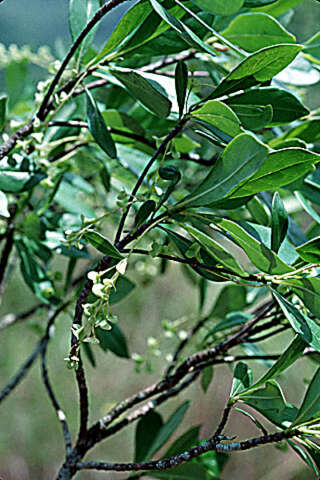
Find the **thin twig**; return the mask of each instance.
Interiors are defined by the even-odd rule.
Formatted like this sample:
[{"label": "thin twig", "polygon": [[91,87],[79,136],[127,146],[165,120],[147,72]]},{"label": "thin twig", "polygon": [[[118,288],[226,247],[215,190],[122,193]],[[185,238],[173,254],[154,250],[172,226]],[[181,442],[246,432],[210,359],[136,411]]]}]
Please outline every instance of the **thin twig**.
[{"label": "thin twig", "polygon": [[299,431],[294,429],[257,437],[241,442],[234,442],[226,444],[217,442],[215,436],[199,445],[188,450],[180,454],[159,460],[155,460],[147,462],[121,463],[97,462],[80,462],[76,464],[76,470],[90,470],[113,471],[123,472],[126,471],[137,471],[142,470],[146,471],[153,470],[160,471],[172,468],[187,462],[209,451],[214,451],[226,453],[236,451],[242,451],[254,448],[262,445],[276,443],[289,438],[299,435]]},{"label": "thin twig", "polygon": [[46,341],[45,341],[42,349],[41,350],[41,362],[42,378],[50,400],[61,424],[65,442],[66,456],[70,454],[72,446],[71,441],[70,433],[66,417],[63,411],[60,406],[51,386],[48,374],[47,363],[46,359],[47,349],[52,328],[54,321],[58,314],[62,312],[67,306],[70,302],[61,306],[52,316],[48,323],[45,336]]}]

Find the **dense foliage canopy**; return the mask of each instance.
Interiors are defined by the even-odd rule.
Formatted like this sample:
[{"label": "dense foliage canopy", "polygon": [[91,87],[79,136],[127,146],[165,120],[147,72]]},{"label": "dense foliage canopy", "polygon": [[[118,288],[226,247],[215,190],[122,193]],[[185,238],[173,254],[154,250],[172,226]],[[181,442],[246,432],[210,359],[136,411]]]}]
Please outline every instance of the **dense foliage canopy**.
[{"label": "dense foliage canopy", "polygon": [[[218,479],[231,453],[274,443],[294,450],[319,478],[320,398],[320,225],[320,147],[320,110],[309,111],[303,100],[307,87],[320,81],[320,32],[301,45],[290,30],[291,9],[303,0],[141,0],[131,4],[103,47],[97,50],[93,39],[100,20],[125,0],[69,0],[69,22],[73,45],[57,59],[45,46],[35,53],[28,48],[0,48],[0,66],[5,69],[7,91],[0,95],[0,242],[0,294],[5,295],[8,278],[20,269],[26,288],[19,294],[37,299],[33,308],[21,313],[11,312],[0,320],[0,329],[10,328],[40,311],[46,312],[47,325],[33,352],[0,393],[0,402],[9,400],[37,357],[41,357],[42,379],[62,429],[66,452],[57,479],[70,479],[83,470],[135,472],[132,478],[191,479]],[[163,320],[161,337],[173,339],[169,352],[158,337],[149,337],[145,353],[131,354],[125,318],[116,317],[113,305],[131,295],[139,296],[144,285],[137,271],[156,265],[157,276],[167,276],[169,264],[182,269],[199,296],[198,314],[174,321]],[[98,348],[131,362],[138,374],[152,369],[150,357],[163,355],[157,381],[116,404],[101,418],[90,425],[89,364],[105,370],[94,359]],[[215,432],[205,440],[197,424],[176,436],[190,402],[181,402],[165,421],[160,406],[199,380],[205,393],[214,380],[214,365],[231,365],[234,381],[225,382],[227,401]],[[74,370],[78,392],[79,430],[72,432],[60,398],[54,392],[55,379],[48,373],[47,346],[55,341],[54,325],[62,314],[74,311],[72,325],[63,324],[71,339],[65,365]],[[135,422],[135,452],[128,464],[84,460],[93,447]],[[277,378],[294,363],[309,360],[315,373],[306,388],[301,380],[301,403],[289,402]],[[254,423],[258,435],[245,441],[238,438],[228,414],[232,411]],[[43,69],[43,80],[34,86],[27,72],[34,64]],[[214,302],[206,294],[211,283],[219,285],[219,294]],[[279,355],[277,337],[285,339],[286,346]]]}]

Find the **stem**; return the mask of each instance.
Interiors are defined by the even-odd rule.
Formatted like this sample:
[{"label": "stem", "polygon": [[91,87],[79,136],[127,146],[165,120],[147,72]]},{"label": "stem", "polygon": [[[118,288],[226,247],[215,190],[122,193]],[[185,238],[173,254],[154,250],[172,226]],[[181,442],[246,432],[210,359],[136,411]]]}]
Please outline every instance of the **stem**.
[{"label": "stem", "polygon": [[53,93],[63,73],[73,56],[76,52],[81,43],[87,35],[101,19],[104,16],[113,9],[122,3],[127,0],[111,0],[104,4],[95,14],[87,24],[73,44],[70,49],[61,65],[50,86],[40,107],[38,111],[37,116],[40,120],[44,120],[47,113],[47,107]]},{"label": "stem", "polygon": [[174,129],[168,134],[151,158],[137,181],[130,195],[128,205],[125,210],[121,218],[115,239],[115,243],[119,242],[130,207],[131,203],[136,195],[139,189],[148,173],[158,156],[164,153],[169,143],[174,137],[178,135],[183,128],[188,118],[182,118],[178,123]]}]

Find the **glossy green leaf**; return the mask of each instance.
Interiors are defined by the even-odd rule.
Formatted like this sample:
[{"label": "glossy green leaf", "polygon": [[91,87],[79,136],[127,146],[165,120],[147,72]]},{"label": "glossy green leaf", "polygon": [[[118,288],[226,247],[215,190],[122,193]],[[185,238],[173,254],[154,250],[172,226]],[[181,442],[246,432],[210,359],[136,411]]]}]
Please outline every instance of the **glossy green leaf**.
[{"label": "glossy green leaf", "polygon": [[[81,32],[85,27],[89,21],[100,7],[99,0],[69,0],[69,26],[73,42],[75,41]],[[81,45],[81,55],[83,55],[87,50],[92,42],[96,32],[98,26],[96,26],[87,34]]]},{"label": "glossy green leaf", "polygon": [[212,338],[214,340],[216,333],[232,328],[236,326],[242,325],[248,321],[251,317],[251,315],[244,312],[233,311],[227,314],[225,318],[220,322],[216,324],[213,328],[209,330],[204,339],[205,340]]},{"label": "glossy green leaf", "polygon": [[[288,443],[291,447],[298,455],[306,465],[312,469],[317,476],[318,478],[319,474],[319,470],[315,464],[312,456],[310,453],[310,449],[307,451],[298,444],[288,439]],[[319,458],[318,461],[319,463]]]},{"label": "glossy green leaf", "polygon": [[[188,45],[194,48],[199,49],[211,55],[215,56],[214,51],[205,43],[187,26],[169,12],[160,4],[155,0],[149,0],[154,9],[162,19],[170,25],[182,38]],[[243,1],[241,0],[234,0],[237,1]]]},{"label": "glossy green leaf", "polygon": [[300,407],[296,417],[294,421],[294,425],[301,425],[311,420],[320,418],[320,367],[314,375],[309,385],[301,406]]},{"label": "glossy green leaf", "polygon": [[241,276],[245,276],[247,275],[241,266],[233,256],[228,251],[212,238],[208,235],[199,230],[192,226],[184,224],[180,226],[189,232],[188,233],[207,251],[207,253],[211,256],[220,264],[227,268],[227,269],[240,275]]},{"label": "glossy green leaf", "polygon": [[90,343],[86,342],[82,342],[81,346],[89,362],[93,368],[96,368],[96,362],[95,357],[92,350]]},{"label": "glossy green leaf", "polygon": [[239,11],[244,4],[244,0],[193,0],[197,5],[203,9],[208,11],[216,15],[232,15]]},{"label": "glossy green leaf", "polygon": [[233,137],[241,133],[240,124],[239,118],[237,116],[230,107],[219,101],[215,100],[210,100],[203,105],[192,113],[193,117],[199,118],[199,119],[204,121],[217,128],[221,131]]},{"label": "glossy green leaf", "polygon": [[110,37],[96,59],[99,60],[109,53],[113,51],[119,47],[120,51],[123,43],[133,37],[139,28],[150,14],[151,8],[147,1],[140,1],[129,9],[122,17],[112,33]]},{"label": "glossy green leaf", "polygon": [[192,207],[209,205],[220,200],[225,197],[236,187],[252,176],[259,168],[263,163],[267,156],[268,150],[266,146],[258,141],[253,135],[243,133],[234,138],[225,149],[217,162],[211,170],[208,175],[193,192],[177,205]]},{"label": "glossy green leaf", "polygon": [[6,114],[7,98],[8,100],[7,96],[0,96],[0,132],[2,131],[5,121],[6,118]]},{"label": "glossy green leaf", "polygon": [[236,198],[244,196],[252,195],[259,192],[267,190],[276,190],[304,176],[309,172],[313,170],[313,164],[320,161],[320,155],[300,148],[288,148],[271,152],[257,172],[248,179],[245,183],[232,193],[231,198]]},{"label": "glossy green leaf", "polygon": [[117,303],[121,301],[125,298],[135,289],[136,285],[129,279],[126,277],[122,276],[117,280],[116,287],[116,288],[111,290],[110,294],[109,301],[111,305]]},{"label": "glossy green leaf", "polygon": [[295,332],[299,334],[309,345],[319,352],[320,352],[320,326],[313,320],[308,317],[299,310],[290,302],[277,292],[273,291],[275,297],[285,316],[289,322]]},{"label": "glossy green leaf", "polygon": [[260,7],[271,4],[276,2],[278,0],[245,0],[244,7],[245,7],[249,8]]},{"label": "glossy green leaf", "polygon": [[320,32],[317,32],[316,34],[312,36],[309,40],[305,42],[305,47],[303,50],[304,55],[311,61],[312,61],[318,64],[320,63]]},{"label": "glossy green leaf", "polygon": [[299,4],[303,2],[305,0],[279,0],[274,3],[273,4],[264,6],[260,8],[257,8],[257,11],[261,12],[261,11],[269,14],[275,17],[278,17],[292,8]]},{"label": "glossy green leaf", "polygon": [[320,278],[316,277],[293,279],[290,278],[285,280],[285,285],[287,286],[299,296],[310,311],[317,317],[318,317],[320,309]]},{"label": "glossy green leaf", "polygon": [[111,72],[126,88],[134,97],[152,112],[161,117],[166,117],[169,115],[172,105],[167,93],[163,88],[161,84],[156,82],[156,80],[150,80],[147,76],[140,72],[134,70],[123,68],[112,68]]},{"label": "glossy green leaf", "polygon": [[180,454],[195,445],[199,443],[199,436],[201,425],[197,425],[192,427],[175,440],[166,452],[165,457],[173,456]]},{"label": "glossy green leaf", "polygon": [[8,210],[8,200],[4,192],[0,191],[0,216],[8,218],[10,217],[10,214]]},{"label": "glossy green leaf", "polygon": [[117,156],[116,148],[113,140],[106,126],[105,122],[101,113],[99,110],[95,101],[89,90],[86,90],[87,106],[88,127],[93,137],[100,147],[112,158],[116,158]]},{"label": "glossy green leaf", "polygon": [[281,426],[281,425],[286,426],[292,422],[296,415],[297,408],[287,403],[284,397],[280,387],[274,380],[269,380],[265,386],[248,393],[240,394],[241,403],[242,402],[254,408],[258,411],[274,424]]},{"label": "glossy green leaf", "polygon": [[246,58],[225,77],[209,98],[216,98],[222,95],[234,92],[243,89],[261,82],[265,82],[271,79],[289,65],[303,48],[301,45],[287,44],[266,47],[250,55]]},{"label": "glossy green leaf", "polygon": [[256,130],[260,130],[272,122],[273,110],[271,105],[262,106],[256,105],[244,105],[230,104],[230,105],[240,121],[242,126],[246,129],[254,131]]},{"label": "glossy green leaf", "polygon": [[169,440],[172,435],[176,430],[183,420],[184,417],[189,406],[190,401],[186,401],[178,407],[175,411],[164,424],[157,433],[154,437],[154,439],[147,452],[146,459],[152,458],[155,453]]},{"label": "glossy green leaf", "polygon": [[214,373],[214,369],[213,366],[208,366],[202,371],[201,378],[201,384],[202,390],[206,393],[212,381]]},{"label": "glossy green leaf", "polygon": [[[246,290],[244,286],[238,285],[227,285],[220,291],[219,295],[212,308],[210,315],[211,316],[222,319],[226,316],[228,312],[236,311],[240,311],[245,308],[247,304],[246,297]],[[231,311],[229,310],[231,305]]]},{"label": "glossy green leaf", "polygon": [[245,362],[239,362],[236,366],[234,370],[232,386],[230,396],[231,399],[235,398],[239,394],[244,390],[247,390],[251,386],[252,382],[252,371]]},{"label": "glossy green leaf", "polygon": [[214,222],[221,230],[231,235],[231,239],[243,249],[248,256],[252,263],[262,271],[271,274],[281,274],[289,272],[294,269],[280,259],[281,258],[264,244],[256,239],[245,231],[246,230],[236,223],[230,220],[221,218],[216,218]]},{"label": "glossy green leaf", "polygon": [[[181,253],[185,259],[187,257],[186,255],[189,249],[190,252],[190,247],[192,247],[192,242],[179,234],[168,229],[165,229],[170,239]],[[227,281],[224,277],[219,276],[212,272],[212,273],[203,269],[195,267],[191,268],[198,273],[202,277],[212,281],[218,282]],[[216,262],[208,255],[209,259],[211,259],[211,264],[206,257],[205,261],[206,264],[216,268]],[[202,255],[207,252],[202,252],[201,251]]]},{"label": "glossy green leaf", "polygon": [[188,68],[186,63],[182,61],[179,61],[176,66],[175,73],[175,85],[177,100],[179,108],[179,117],[183,116],[186,98],[188,82]]},{"label": "glossy green leaf", "polygon": [[274,194],[272,204],[271,227],[271,249],[277,253],[287,233],[288,227],[288,214],[285,208],[282,200],[278,193]]},{"label": "glossy green leaf", "polygon": [[264,226],[269,225],[270,220],[264,204],[260,199],[258,196],[254,196],[247,204],[247,208],[250,213],[252,217],[252,219],[258,223]]},{"label": "glossy green leaf", "polygon": [[309,263],[316,263],[316,264],[320,263],[320,237],[316,237],[309,241],[304,244],[303,244],[296,248],[296,250],[300,257],[305,261]]},{"label": "glossy green leaf", "polygon": [[117,356],[123,358],[130,358],[127,345],[126,339],[122,331],[116,323],[109,322],[112,326],[111,330],[106,330],[99,327],[95,328],[95,334],[99,341],[99,346],[105,351],[109,350]]},{"label": "glossy green leaf", "polygon": [[163,425],[163,420],[160,414],[155,411],[150,411],[145,415],[141,417],[137,424],[135,432],[135,452],[134,461],[139,462],[144,461],[147,457],[148,450],[150,445],[153,441],[155,437]]},{"label": "glossy green leaf", "polygon": [[56,305],[58,301],[55,295],[54,287],[51,281],[46,274],[44,269],[35,258],[35,252],[30,241],[26,238],[15,241],[21,261],[20,266],[22,275],[26,284],[27,284],[32,291],[43,303]]},{"label": "glossy green leaf", "polygon": [[297,335],[287,348],[269,370],[256,382],[249,387],[250,392],[255,390],[255,389],[260,387],[268,381],[273,379],[277,377],[289,367],[298,359],[302,356],[304,350],[307,346],[307,343],[302,339],[300,335]]},{"label": "glossy green leaf", "polygon": [[209,451],[199,456],[195,461],[200,465],[205,467],[207,471],[207,479],[219,480],[220,477],[218,477],[222,471],[226,463],[230,457],[230,455],[225,453],[219,453],[215,451]]},{"label": "glossy green leaf", "polygon": [[113,258],[119,259],[123,259],[123,256],[116,247],[115,248],[109,240],[99,233],[92,230],[87,230],[84,235],[84,238],[95,248],[105,255],[107,255]]},{"label": "glossy green leaf", "polygon": [[293,121],[299,118],[309,114],[309,110],[305,107],[296,95],[289,91],[280,88],[270,87],[262,87],[249,90],[245,92],[234,95],[224,101],[237,112],[235,106],[245,105],[252,106],[263,106],[272,105],[272,120],[270,123],[273,125],[285,124]]},{"label": "glossy green leaf", "polygon": [[140,207],[136,215],[135,220],[135,227],[137,227],[147,220],[151,213],[155,211],[156,206],[156,202],[153,200],[146,200]]},{"label": "glossy green leaf", "polygon": [[279,22],[269,15],[262,13],[250,13],[237,16],[234,19],[222,33],[225,38],[249,52],[254,52],[265,47],[286,43],[295,43],[295,37],[286,30]]},{"label": "glossy green leaf", "polygon": [[314,143],[320,139],[320,118],[315,118],[313,119],[304,121],[299,125],[287,131],[281,138],[283,139],[298,138],[308,143]]}]

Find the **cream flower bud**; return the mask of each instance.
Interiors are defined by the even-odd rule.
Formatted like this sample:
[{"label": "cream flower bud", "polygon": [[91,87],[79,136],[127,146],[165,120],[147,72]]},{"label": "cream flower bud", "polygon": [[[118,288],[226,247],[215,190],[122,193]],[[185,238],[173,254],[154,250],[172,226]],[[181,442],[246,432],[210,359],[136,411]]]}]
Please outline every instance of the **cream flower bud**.
[{"label": "cream flower bud", "polygon": [[122,260],[116,265],[116,270],[122,275],[124,275],[126,271],[127,265],[127,260],[126,258]]}]

